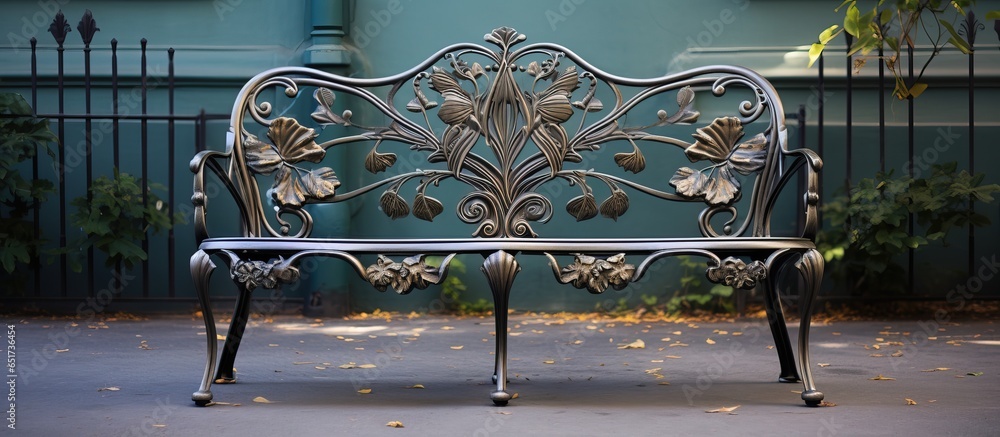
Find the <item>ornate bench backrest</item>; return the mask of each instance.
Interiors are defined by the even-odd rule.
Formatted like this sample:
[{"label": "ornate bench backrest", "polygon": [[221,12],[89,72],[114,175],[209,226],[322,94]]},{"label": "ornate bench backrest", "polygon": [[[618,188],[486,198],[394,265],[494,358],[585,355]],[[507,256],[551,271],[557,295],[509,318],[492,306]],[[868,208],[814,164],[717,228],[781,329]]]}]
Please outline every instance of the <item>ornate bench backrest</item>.
[{"label": "ornate bench backrest", "polygon": [[[562,46],[547,43],[523,44],[525,36],[509,28],[499,28],[484,36],[489,45],[457,44],[443,49],[410,70],[391,77],[372,79],[348,78],[305,68],[279,68],[260,74],[246,84],[234,105],[228,149],[211,157],[229,161],[227,165],[209,164],[230,186],[241,212],[246,236],[304,237],[310,235],[314,222],[303,204],[342,201],[370,192],[381,192],[380,205],[384,213],[394,219],[410,214],[428,222],[446,209],[442,202],[432,197],[435,185],[448,178],[466,185],[469,191],[456,205],[460,220],[475,225],[474,237],[534,237],[532,223],[547,220],[553,213],[553,201],[538,189],[550,183],[570,184],[581,192],[565,205],[566,212],[581,221],[600,215],[615,219],[627,210],[631,194],[673,201],[705,203],[697,222],[703,236],[770,236],[770,212],[778,194],[795,168],[807,163],[815,171],[821,163],[811,151],[787,149],[783,109],[774,88],[752,70],[731,66],[705,67],[654,79],[631,79],[605,73]],[[385,177],[364,187],[343,187],[331,167],[307,165],[322,162],[329,148],[359,143],[371,148],[364,161],[365,170]],[[625,172],[640,173],[647,167],[643,147],[674,146],[694,164],[667,169],[659,185],[649,186],[628,178]],[[318,106],[308,123],[274,115],[274,107],[263,97],[276,88],[291,98],[311,92]],[[696,91],[706,91],[717,97],[727,93],[748,93],[730,115],[702,123],[695,107]],[[379,148],[385,142],[399,142],[425,154],[428,169],[389,174],[398,157]],[[633,148],[613,155],[614,162],[625,171],[604,172],[586,168],[585,156],[614,141],[627,141]],[[341,110],[344,94],[384,115],[386,123],[378,127],[355,124],[350,110]],[[806,207],[806,237],[815,231],[815,178],[810,176]],[[317,127],[340,125],[350,134],[319,142]],[[196,181],[196,221],[200,239],[207,237]],[[686,139],[660,133],[669,126],[692,125]],[[256,177],[262,175],[275,176],[266,196],[261,196]],[[411,200],[400,197],[400,188],[409,182],[418,193]],[[591,186],[606,185],[609,196],[598,203],[593,190]],[[294,232],[283,216],[297,216],[301,223]],[[676,99],[668,108],[649,111],[648,107]],[[722,230],[712,225],[722,220]]]}]

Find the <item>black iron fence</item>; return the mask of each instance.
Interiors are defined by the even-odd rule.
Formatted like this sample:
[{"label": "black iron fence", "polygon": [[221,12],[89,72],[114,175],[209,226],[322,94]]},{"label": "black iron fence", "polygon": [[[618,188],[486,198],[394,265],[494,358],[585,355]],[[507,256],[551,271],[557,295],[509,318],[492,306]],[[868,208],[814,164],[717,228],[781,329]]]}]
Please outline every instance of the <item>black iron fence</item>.
[{"label": "black iron fence", "polygon": [[[96,73],[92,67],[93,39],[99,28],[88,9],[76,28],[83,45],[77,49],[67,48],[67,39],[73,31],[60,10],[48,29],[56,45],[41,43],[35,38],[30,38],[31,52],[30,101],[36,117],[48,119],[58,139],[58,152],[49,174],[46,155],[35,156],[31,163],[32,179],[51,178],[56,180],[58,198],[49,206],[35,205],[33,218],[35,238],[41,240],[44,228],[46,236],[55,239],[51,231],[56,230],[58,247],[67,247],[73,234],[67,221],[70,211],[67,204],[71,191],[88,193],[95,178],[95,166],[107,168],[107,156],[114,169],[128,168],[135,171],[143,189],[141,201],[145,207],[149,201],[147,188],[152,182],[149,165],[156,166],[166,186],[165,205],[168,215],[187,211],[189,191],[177,187],[188,187],[189,180],[176,181],[176,176],[185,174],[189,157],[205,148],[208,123],[214,120],[228,120],[229,114],[209,114],[203,110],[194,114],[178,114],[175,110],[175,51],[172,47],[162,52],[150,52],[146,38],[139,41],[139,77],[119,75],[119,41],[110,39],[110,65]],[[21,296],[30,300],[80,298],[70,295],[72,290],[86,290],[89,297],[95,297],[98,282],[94,248],[90,246],[84,260],[82,284],[76,282],[66,252],[55,256],[58,269],[46,268],[44,261],[32,263],[33,279],[29,292]],[[172,228],[162,235],[149,235],[142,242],[142,250],[149,254],[152,245],[159,253],[154,262],[165,266],[164,282],[152,285],[150,267],[153,256],[148,257],[137,270],[141,270],[141,292],[129,298],[149,299],[153,289],[161,290],[156,299],[178,299],[176,277],[186,277],[186,264],[179,272],[176,266],[177,254],[176,231]],[[83,74],[66,74],[67,56],[82,56]],[[150,58],[166,58],[166,75],[152,75],[148,67]],[[55,56],[55,71],[39,71],[39,60]],[[110,113],[94,112],[94,101],[99,99],[109,105]],[[71,137],[74,133],[68,126],[82,124],[81,138]],[[57,216],[59,224],[42,222]],[[156,135],[151,135],[151,124],[157,124]],[[58,289],[58,294],[42,290],[49,287]],[[81,166],[85,170],[82,179],[77,171]],[[181,296],[181,300],[191,300],[193,296]],[[158,100],[149,94],[157,92]],[[181,238],[190,238],[182,232]]]}]

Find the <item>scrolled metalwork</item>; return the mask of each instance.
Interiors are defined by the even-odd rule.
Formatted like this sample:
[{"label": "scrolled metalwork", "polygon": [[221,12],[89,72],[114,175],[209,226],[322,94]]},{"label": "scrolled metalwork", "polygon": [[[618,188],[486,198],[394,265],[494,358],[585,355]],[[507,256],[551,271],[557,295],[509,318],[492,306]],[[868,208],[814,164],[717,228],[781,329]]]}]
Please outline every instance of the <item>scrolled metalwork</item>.
[{"label": "scrolled metalwork", "polygon": [[234,254],[228,251],[223,251],[228,253],[230,257],[235,259],[230,268],[230,275],[235,281],[245,284],[246,289],[251,291],[258,287],[273,289],[282,283],[292,283],[298,280],[300,275],[299,270],[288,261],[281,257],[267,261],[253,260],[241,260]]},{"label": "scrolled metalwork", "polygon": [[[428,192],[443,179],[453,179],[469,186],[469,193],[455,206],[459,219],[477,226],[472,235],[485,238],[536,237],[531,224],[548,220],[552,213],[551,201],[538,188],[560,179],[580,188],[582,194],[566,203],[565,210],[577,220],[590,220],[598,215],[615,220],[626,212],[635,192],[666,200],[704,202],[710,217],[723,205],[739,223],[726,223],[730,232],[717,233],[706,225],[700,226],[705,236],[743,235],[773,193],[775,183],[756,184],[767,161],[784,157],[769,151],[784,147],[784,122],[779,100],[767,81],[749,70],[726,66],[705,67],[658,79],[631,79],[611,75],[592,66],[565,47],[544,43],[520,47],[527,37],[511,28],[499,28],[484,36],[489,46],[462,43],[447,47],[407,72],[381,79],[354,79],[291,66],[260,74],[247,84],[234,108],[233,127],[237,166],[232,172],[246,198],[255,192],[252,175],[275,175],[269,197],[279,207],[297,209],[308,203],[341,201],[382,188],[381,210],[394,220],[412,214],[421,220],[432,220],[447,207]],[[364,169],[378,175],[396,166],[397,154],[383,150],[388,143],[400,143],[424,153],[428,164],[443,164],[441,169],[397,173],[371,185],[343,190],[330,167],[307,168],[300,164],[323,161],[325,149],[360,142],[370,143]],[[594,169],[572,168],[572,164],[585,163],[584,155],[621,139],[631,147],[613,154],[613,164],[629,174],[641,173],[650,165],[643,148],[661,144],[680,148],[692,162],[707,162],[704,168],[683,167],[656,185],[647,186]],[[277,87],[293,98],[309,87],[317,104],[310,121],[320,126],[335,125],[358,132],[319,143],[316,130],[284,117],[271,118],[275,104],[262,100],[264,89]],[[739,103],[734,116],[721,117],[695,128],[690,140],[657,134],[653,129],[670,125],[697,124],[700,114],[693,106],[700,86],[721,97],[735,87],[748,89],[752,97]],[[248,198],[250,234],[305,238],[310,232],[289,233],[287,225],[272,227],[260,202]],[[651,122],[629,125],[628,113],[646,100],[667,93],[676,93],[677,111],[656,110]],[[353,112],[337,96],[345,92],[384,115],[388,122],[380,126],[361,126],[352,120]],[[746,213],[736,213],[736,205],[748,180],[757,188]],[[258,138],[242,124],[252,121],[267,128],[269,142]],[[606,185],[611,195],[599,204],[588,182]],[[419,180],[418,195],[410,200],[400,195],[403,185]],[[768,114],[767,126],[748,134],[749,125]],[[376,96],[373,87],[391,86],[389,93]],[[614,95],[613,101],[602,101],[600,92]],[[580,122],[574,133],[567,124],[573,120]],[[302,229],[311,230],[311,223],[304,223]]]}]

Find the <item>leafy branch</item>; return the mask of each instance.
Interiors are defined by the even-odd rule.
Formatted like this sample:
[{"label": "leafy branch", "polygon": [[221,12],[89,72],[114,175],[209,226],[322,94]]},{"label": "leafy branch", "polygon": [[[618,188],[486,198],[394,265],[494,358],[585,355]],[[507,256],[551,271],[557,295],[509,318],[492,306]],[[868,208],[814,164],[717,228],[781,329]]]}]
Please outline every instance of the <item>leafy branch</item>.
[{"label": "leafy branch", "polygon": [[[949,44],[965,54],[972,54],[973,48],[970,42],[977,29],[972,27],[975,22],[975,14],[965,10],[975,4],[976,0],[898,0],[883,9],[886,0],[879,0],[872,9],[864,13],[859,9],[857,0],[845,0],[835,11],[845,10],[843,26],[835,24],[825,29],[819,34],[817,42],[812,44],[809,51],[809,67],[813,65],[830,42],[844,32],[854,38],[846,55],[851,56],[860,53],[861,57],[854,60],[854,69],[857,73],[872,56],[872,52],[881,51],[881,55],[873,56],[882,61],[894,78],[895,84],[893,94],[901,100],[911,97],[916,98],[926,90],[927,84],[921,81],[928,65]],[[919,74],[908,83],[903,76],[903,67],[899,64],[904,44],[914,48],[920,31],[924,34],[931,45],[931,52],[921,68]],[[955,24],[961,19],[967,22],[964,29],[968,40],[962,37]],[[991,11],[986,14],[986,20],[1000,19],[1000,11]]]}]

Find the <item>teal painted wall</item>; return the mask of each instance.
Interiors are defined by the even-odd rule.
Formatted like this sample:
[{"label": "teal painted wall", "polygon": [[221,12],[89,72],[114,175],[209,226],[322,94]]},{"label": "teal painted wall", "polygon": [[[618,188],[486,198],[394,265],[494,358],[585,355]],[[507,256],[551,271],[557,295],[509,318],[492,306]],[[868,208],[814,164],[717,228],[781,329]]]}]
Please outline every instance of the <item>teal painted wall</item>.
[{"label": "teal painted wall", "polygon": [[[827,93],[821,97],[815,87],[816,69],[805,69],[805,46],[814,41],[818,31],[837,21],[833,10],[839,2],[772,0],[719,0],[692,2],[644,0],[622,1],[574,0],[484,2],[480,1],[355,0],[347,16],[345,49],[350,53],[349,73],[363,78],[400,73],[448,43],[478,41],[493,28],[508,25],[527,35],[530,42],[549,41],[566,45],[598,67],[628,77],[654,77],[692,67],[720,63],[742,64],[760,71],[777,86],[789,113],[806,104],[809,147],[816,147],[817,98],[825,99],[825,195],[831,196],[844,177],[845,62],[841,56],[827,57]],[[29,58],[23,40],[38,32],[43,49],[39,59],[41,75],[54,75],[53,42],[33,21],[60,2],[73,28],[67,45],[80,46],[76,24],[85,7],[93,11],[101,30],[95,39],[94,62],[96,74],[107,74],[109,39],[118,37],[123,74],[136,84],[138,39],[149,39],[151,71],[165,71],[166,47],[177,48],[177,113],[193,114],[202,108],[211,113],[227,113],[242,82],[258,72],[276,66],[301,64],[310,40],[310,2],[248,0],[120,2],[111,0],[83,2],[43,1],[6,1],[0,23],[0,88],[26,91]],[[968,163],[965,91],[959,79],[964,76],[966,57],[946,50],[927,72],[938,84],[917,101],[917,152],[930,158],[939,127],[961,136],[934,160]],[[307,290],[322,290],[329,304],[348,305],[357,310],[434,308],[440,304],[440,290],[417,291],[406,297],[380,295],[354,277],[347,283],[337,261],[322,260],[303,268],[311,274],[302,286],[284,290],[290,298],[304,297]],[[670,290],[672,280],[647,280],[624,291],[595,297],[569,287],[555,286],[541,258],[517,277],[522,288],[512,296],[512,307],[526,309],[586,309]],[[474,229],[443,213],[429,232],[416,230],[417,220],[390,221],[378,210],[376,196],[346,205],[314,208],[314,213],[334,223],[328,235],[376,236],[441,234],[466,237]],[[977,170],[987,172],[987,182],[1000,183],[1000,175],[986,164],[996,160],[1000,120],[995,109],[1000,75],[1000,53],[990,23],[980,34],[977,55]],[[862,88],[854,95],[854,178],[872,176],[877,149],[876,94],[873,88],[873,67],[855,78]],[[904,171],[906,104],[887,100],[890,150],[887,167]],[[632,215],[614,227],[599,218],[579,226],[581,231],[597,237],[661,225],[650,217]],[[187,255],[194,250],[189,226],[177,228],[178,297],[192,297],[186,270]],[[949,238],[950,246],[919,255],[918,262],[962,266],[965,236],[959,232]],[[939,295],[962,279],[962,275],[921,274],[918,293]],[[177,150],[177,202],[186,204],[191,182],[185,164],[193,150]],[[488,298],[488,290],[475,268],[479,260],[463,258],[470,267],[464,279],[470,286],[470,299]],[[555,196],[556,220],[539,232],[546,236],[562,232],[567,222],[560,206],[576,194],[568,190]],[[977,251],[987,257],[995,253],[1000,234],[996,225],[977,232]],[[154,253],[152,296],[163,296],[163,254]],[[225,122],[211,124],[209,146],[223,148]],[[54,89],[49,85],[42,89],[40,111],[53,112]],[[221,234],[226,211],[215,202],[210,223]],[[82,70],[79,52],[67,57],[67,73],[78,78]],[[365,180],[365,174],[338,168],[341,179],[357,184]],[[70,107],[79,109],[79,80],[70,81]],[[59,296],[51,280],[54,266],[46,267],[45,296]],[[110,106],[106,86],[99,86],[94,108]],[[220,273],[213,284],[216,295],[227,295],[231,289]],[[165,112],[163,87],[150,92],[150,101]],[[101,171],[107,171],[107,148],[99,149],[95,158]],[[980,1],[978,11],[1000,9],[1000,1]],[[705,106],[703,119],[723,115],[721,108]],[[152,179],[164,181],[164,168],[153,165]],[[57,222],[50,204],[43,212],[47,223]],[[123,167],[136,169],[138,158],[132,153]],[[995,206],[985,213],[1000,224],[1000,212]],[[122,296],[142,296],[142,291],[130,286]],[[1000,285],[989,282],[987,292],[997,294]],[[80,126],[67,124],[67,132],[80,132]],[[348,152],[358,159],[367,149]],[[457,195],[456,187],[444,187],[445,192]],[[81,138],[68,136],[68,145]]]}]

